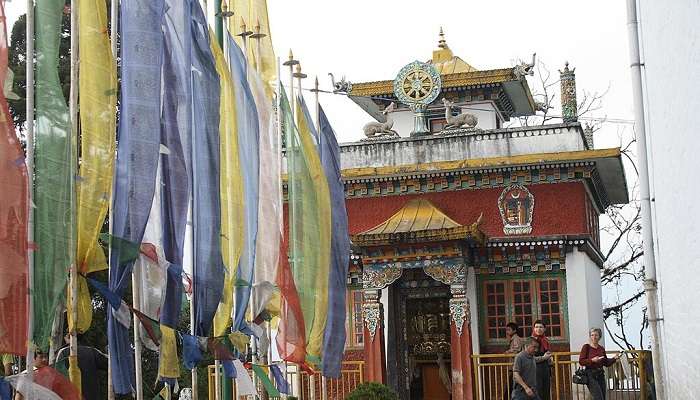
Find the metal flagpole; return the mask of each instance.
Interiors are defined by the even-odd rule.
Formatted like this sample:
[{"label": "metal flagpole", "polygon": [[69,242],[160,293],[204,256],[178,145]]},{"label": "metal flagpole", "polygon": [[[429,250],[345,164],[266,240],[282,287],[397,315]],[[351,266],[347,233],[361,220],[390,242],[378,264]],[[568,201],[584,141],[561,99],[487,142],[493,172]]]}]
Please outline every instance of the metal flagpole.
[{"label": "metal flagpole", "polygon": [[[110,33],[112,54],[116,63],[117,57],[117,41],[119,21],[119,15],[118,11],[119,7],[119,0],[111,0],[110,7],[110,13],[111,29]],[[110,239],[113,232],[113,220],[114,198],[114,188],[116,180],[113,175],[112,188],[110,199],[108,224],[108,228]],[[112,380],[110,355],[108,346],[108,388],[107,392],[108,396],[108,400],[114,400],[114,394]],[[108,261],[110,264],[108,270],[108,274],[111,274],[112,267],[111,264],[111,246],[108,246]],[[116,138],[116,131],[115,133],[115,140]]]},{"label": "metal flagpole", "polygon": [[[70,45],[71,54],[70,59],[70,87],[69,106],[71,127],[70,166],[72,183],[77,175],[77,159],[78,133],[78,76],[79,72],[78,22],[77,0],[71,0],[70,23],[70,30],[71,34]],[[71,210],[70,231],[70,252],[71,256],[70,275],[70,297],[72,326],[69,326],[70,341],[69,346],[69,371],[73,368],[79,368],[77,364],[77,323],[78,313],[77,309],[78,283],[78,270],[76,260],[76,238],[75,219],[77,206],[76,201],[76,189],[74,185],[70,195]],[[71,378],[72,382],[80,392],[80,386]],[[69,376],[73,378],[69,372]]]},{"label": "metal flagpole", "polygon": [[[293,78],[297,79],[299,101],[301,102],[303,99],[301,80],[306,78],[308,76],[302,72],[300,61],[296,65],[296,71],[292,74]],[[311,374],[310,377],[310,399],[315,400],[315,375]],[[298,115],[298,111],[294,123],[303,116]],[[301,387],[301,374],[297,375],[297,377],[300,381],[300,389]],[[295,112],[299,107],[295,107]]]},{"label": "metal flagpole", "polygon": [[[293,181],[295,169],[293,153],[294,149],[293,131],[294,127],[291,126],[287,128],[292,130],[292,140],[286,143],[287,149],[287,156],[288,164],[287,168],[288,180],[289,204],[291,204],[291,212],[289,215],[289,230],[291,237],[289,241],[292,247],[292,256],[290,260],[290,266],[293,270],[295,266],[296,249],[295,251],[296,241],[295,228],[291,222],[291,216],[296,214],[296,201],[293,201],[295,194],[295,185]],[[292,50],[290,48],[288,59],[283,65],[289,67],[289,80],[290,94],[289,101],[292,112],[294,116],[294,123],[296,123],[296,112],[293,81],[294,79],[294,73],[293,69],[299,62],[294,59]],[[298,392],[294,394],[301,396],[301,373],[300,368],[297,364],[295,379]],[[279,79],[280,92],[281,94],[281,76]],[[281,117],[281,107],[280,110],[279,108]]]},{"label": "metal flagpole", "polygon": [[[247,49],[247,38],[253,34],[253,32],[248,30],[247,29],[246,23],[243,17],[241,17],[240,22],[241,22],[240,26],[241,30],[242,31],[235,36],[240,36],[242,40],[243,49],[243,53],[247,61],[248,56]],[[247,73],[247,64],[249,63],[246,63],[246,75]]]},{"label": "metal flagpole", "polygon": [[256,40],[256,45],[254,58],[256,67],[256,70],[259,74],[261,71],[261,39],[267,36],[266,34],[260,32],[260,23],[258,19],[254,28],[254,33],[250,35],[251,38]]},{"label": "metal flagpole", "polygon": [[[317,130],[318,137],[319,153],[321,160],[323,160],[323,153],[322,149],[320,145],[321,139],[320,115],[319,88],[319,83],[317,75],[315,78],[313,93],[314,91],[315,105],[315,122]],[[326,377],[322,375],[321,378],[321,400],[327,400],[327,382]]]},{"label": "metal flagpole", "polygon": [[[28,300],[27,340],[26,369],[31,381],[33,372],[34,346],[33,338],[34,330],[34,304],[33,300],[34,282],[34,191],[34,78],[34,0],[27,0],[26,25],[26,96],[26,137],[27,155],[26,162],[29,185],[28,195],[29,205],[27,237],[28,251]],[[34,400],[31,395],[27,400]]]}]

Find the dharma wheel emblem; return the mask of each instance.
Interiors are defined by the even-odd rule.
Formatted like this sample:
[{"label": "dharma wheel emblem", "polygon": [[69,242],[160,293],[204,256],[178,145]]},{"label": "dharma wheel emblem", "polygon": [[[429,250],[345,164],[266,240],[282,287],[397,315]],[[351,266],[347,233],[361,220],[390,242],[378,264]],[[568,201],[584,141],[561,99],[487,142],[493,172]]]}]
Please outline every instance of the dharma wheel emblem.
[{"label": "dharma wheel emblem", "polygon": [[422,104],[427,105],[434,101],[440,93],[441,87],[441,78],[439,72],[430,64],[418,61],[414,61],[401,69],[393,83],[394,88],[394,92],[399,101],[410,106],[417,104]]},{"label": "dharma wheel emblem", "polygon": [[441,91],[441,77],[439,73],[432,64],[415,61],[403,67],[399,72],[393,83],[394,93],[399,101],[409,106],[414,113],[414,128],[410,136],[419,136],[431,134],[427,126],[426,111],[427,107],[438,97]]}]

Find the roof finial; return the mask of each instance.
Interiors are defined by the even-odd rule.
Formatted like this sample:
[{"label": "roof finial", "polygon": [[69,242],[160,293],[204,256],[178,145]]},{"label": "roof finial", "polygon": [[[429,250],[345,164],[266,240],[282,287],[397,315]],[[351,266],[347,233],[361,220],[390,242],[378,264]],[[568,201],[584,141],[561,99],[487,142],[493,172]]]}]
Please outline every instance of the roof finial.
[{"label": "roof finial", "polygon": [[439,38],[440,36],[438,47],[443,49],[448,48],[445,38],[445,35],[442,27],[440,27]]}]

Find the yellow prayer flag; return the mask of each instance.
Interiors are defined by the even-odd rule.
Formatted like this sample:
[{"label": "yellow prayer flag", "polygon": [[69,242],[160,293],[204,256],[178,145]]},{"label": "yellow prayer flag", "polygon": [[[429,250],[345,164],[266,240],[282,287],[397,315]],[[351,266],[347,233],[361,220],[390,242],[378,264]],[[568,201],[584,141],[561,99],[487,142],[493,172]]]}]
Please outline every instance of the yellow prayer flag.
[{"label": "yellow prayer flag", "polygon": [[161,333],[160,346],[159,350],[160,354],[159,363],[159,369],[158,373],[161,378],[180,378],[180,373],[179,362],[177,354],[176,338],[174,329],[161,324],[160,327]]}]

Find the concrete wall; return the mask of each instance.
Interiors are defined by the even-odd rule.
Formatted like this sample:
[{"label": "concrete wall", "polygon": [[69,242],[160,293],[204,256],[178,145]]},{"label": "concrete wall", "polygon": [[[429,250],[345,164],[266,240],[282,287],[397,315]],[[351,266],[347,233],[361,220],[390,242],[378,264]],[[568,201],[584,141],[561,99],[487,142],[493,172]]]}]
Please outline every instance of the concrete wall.
[{"label": "concrete wall", "polygon": [[574,248],[573,252],[566,254],[566,289],[569,321],[568,326],[570,346],[572,351],[578,351],[583,344],[587,342],[589,329],[593,327],[603,328],[602,303],[602,289],[600,281],[600,268],[590,259],[586,253]]},{"label": "concrete wall", "polygon": [[698,272],[700,265],[700,192],[698,185],[698,173],[700,148],[697,113],[700,108],[700,27],[697,21],[700,14],[700,1],[667,1],[639,0],[639,5],[645,84],[645,95],[648,145],[650,150],[653,222],[654,226],[656,261],[660,291],[662,326],[662,355],[665,363],[666,391],[667,399],[686,399],[697,398],[700,387],[700,352],[689,337],[700,331],[700,309],[697,297],[700,287]]},{"label": "concrete wall", "polygon": [[341,145],[341,168],[345,169],[350,168],[392,166],[433,162],[509,156],[538,153],[547,153],[585,150],[583,132],[579,124],[565,124],[520,128],[500,129],[446,136],[436,135],[414,138],[406,138],[346,143]]}]

